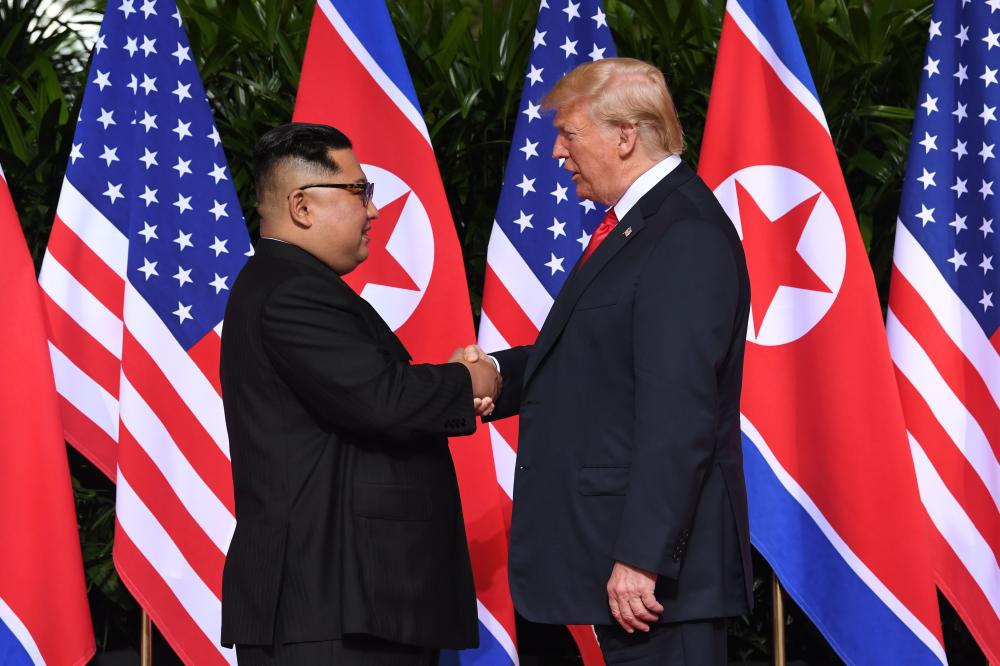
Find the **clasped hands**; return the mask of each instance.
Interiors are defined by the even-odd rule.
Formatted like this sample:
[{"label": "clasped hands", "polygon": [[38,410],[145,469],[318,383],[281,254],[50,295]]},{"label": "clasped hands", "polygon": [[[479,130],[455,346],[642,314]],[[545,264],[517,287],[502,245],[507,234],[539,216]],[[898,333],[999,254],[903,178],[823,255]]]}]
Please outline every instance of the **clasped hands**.
[{"label": "clasped hands", "polygon": [[477,416],[489,416],[494,410],[494,403],[499,395],[502,388],[502,378],[494,361],[477,345],[470,345],[464,348],[456,348],[447,361],[460,363],[466,367],[471,375],[474,400],[474,409]]}]

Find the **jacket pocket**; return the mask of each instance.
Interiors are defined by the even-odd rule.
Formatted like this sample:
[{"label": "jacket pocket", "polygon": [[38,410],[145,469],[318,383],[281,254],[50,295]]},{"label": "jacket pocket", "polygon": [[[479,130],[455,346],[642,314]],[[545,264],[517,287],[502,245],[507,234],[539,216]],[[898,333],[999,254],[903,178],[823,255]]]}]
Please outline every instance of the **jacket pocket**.
[{"label": "jacket pocket", "polygon": [[354,491],[352,506],[353,513],[360,517],[385,520],[408,521],[425,521],[431,518],[431,501],[429,493],[425,488],[410,486],[356,482],[353,487]]},{"label": "jacket pocket", "polygon": [[630,467],[626,466],[616,467],[583,467],[579,470],[578,489],[581,495],[588,496],[622,496],[627,493],[630,475]]},{"label": "jacket pocket", "polygon": [[574,309],[577,311],[592,310],[611,307],[617,304],[617,299],[611,297],[610,301],[606,296],[601,299],[581,299],[576,305]]}]

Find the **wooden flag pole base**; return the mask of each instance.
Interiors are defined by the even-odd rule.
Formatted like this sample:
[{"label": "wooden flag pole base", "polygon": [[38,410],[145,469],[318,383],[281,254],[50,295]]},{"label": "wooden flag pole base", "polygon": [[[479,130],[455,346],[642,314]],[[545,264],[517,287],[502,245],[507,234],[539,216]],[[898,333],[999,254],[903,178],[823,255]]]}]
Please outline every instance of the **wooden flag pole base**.
[{"label": "wooden flag pole base", "polygon": [[150,618],[147,612],[143,609],[141,617],[140,659],[140,666],[152,666],[153,662],[152,653],[152,626]]},{"label": "wooden flag pole base", "polygon": [[772,571],[772,608],[773,642],[774,666],[786,666],[785,635],[785,618],[783,598],[783,591],[778,577]]}]

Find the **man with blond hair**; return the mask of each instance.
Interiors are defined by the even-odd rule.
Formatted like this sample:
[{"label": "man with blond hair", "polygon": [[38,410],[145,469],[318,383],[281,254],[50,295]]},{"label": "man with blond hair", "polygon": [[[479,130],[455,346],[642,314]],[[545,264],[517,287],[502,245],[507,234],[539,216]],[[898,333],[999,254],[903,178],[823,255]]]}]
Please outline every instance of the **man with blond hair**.
[{"label": "man with blond hair", "polygon": [[505,383],[492,419],[521,413],[510,549],[510,581],[516,608],[526,619],[547,624],[594,624],[607,664],[726,664],[726,618],[747,612],[752,602],[746,495],[742,464],[739,405],[750,287],[741,242],[734,227],[704,182],[680,158],[684,137],[663,75],[655,67],[634,59],[611,58],[581,65],[557,83],[542,104],[555,112],[556,138],[552,153],[572,175],[579,196],[611,207],[556,300],[534,345],[494,353]]}]

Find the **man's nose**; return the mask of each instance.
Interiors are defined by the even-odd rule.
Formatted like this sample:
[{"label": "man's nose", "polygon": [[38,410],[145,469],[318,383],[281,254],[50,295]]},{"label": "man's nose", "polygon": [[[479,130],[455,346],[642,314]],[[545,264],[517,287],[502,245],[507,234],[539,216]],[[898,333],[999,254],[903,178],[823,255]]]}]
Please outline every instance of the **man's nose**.
[{"label": "man's nose", "polygon": [[558,139],[553,143],[552,153],[552,157],[558,159],[568,157],[568,152],[560,139]]},{"label": "man's nose", "polygon": [[370,201],[366,209],[368,219],[376,219],[379,214],[379,210],[375,205],[373,201]]}]

